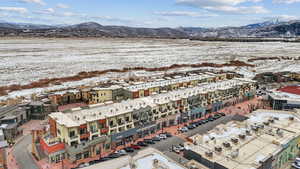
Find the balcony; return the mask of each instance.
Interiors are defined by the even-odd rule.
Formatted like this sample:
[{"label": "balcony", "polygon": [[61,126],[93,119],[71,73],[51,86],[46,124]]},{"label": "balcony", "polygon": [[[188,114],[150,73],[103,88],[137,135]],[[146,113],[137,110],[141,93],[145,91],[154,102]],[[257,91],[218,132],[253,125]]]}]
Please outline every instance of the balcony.
[{"label": "balcony", "polygon": [[90,134],[91,133],[85,133],[80,135],[80,139],[89,138]]},{"label": "balcony", "polygon": [[109,130],[108,128],[102,128],[101,130],[100,128],[100,133],[103,134],[107,134]]},{"label": "balcony", "polygon": [[74,158],[73,160],[75,160],[75,156],[76,154],[81,153],[85,151],[87,151],[89,146],[97,145],[98,144],[103,143],[109,139],[107,136],[100,136],[102,137],[98,137],[94,139],[83,143],[75,146],[66,146],[66,151],[72,156],[69,158]]},{"label": "balcony", "polygon": [[78,139],[78,135],[73,135],[75,136],[69,136],[70,140]]}]

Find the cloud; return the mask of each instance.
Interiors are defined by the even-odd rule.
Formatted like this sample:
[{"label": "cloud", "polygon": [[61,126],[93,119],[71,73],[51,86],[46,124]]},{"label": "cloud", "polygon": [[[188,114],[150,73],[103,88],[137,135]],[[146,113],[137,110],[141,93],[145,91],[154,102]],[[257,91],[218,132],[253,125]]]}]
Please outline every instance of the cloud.
[{"label": "cloud", "polygon": [[66,9],[70,7],[69,6],[65,4],[59,3],[55,6],[58,8]]},{"label": "cloud", "polygon": [[46,8],[48,9],[38,10],[40,11],[36,11],[33,13],[48,15],[54,15],[55,14],[55,10],[52,8]]},{"label": "cloud", "polygon": [[300,2],[300,0],[273,0],[274,3],[280,3],[291,4],[295,3]]},{"label": "cloud", "polygon": [[32,3],[40,5],[46,5],[46,3],[42,0],[20,0],[20,2],[28,3]]},{"label": "cloud", "polygon": [[92,17],[87,17],[91,19],[102,20],[111,22],[126,23],[134,23],[135,21],[131,19],[125,18],[119,18],[108,16],[90,16]]},{"label": "cloud", "polygon": [[180,5],[190,6],[199,8],[207,10],[215,11],[224,13],[233,14],[253,14],[268,13],[269,11],[263,7],[261,6],[243,6],[239,5],[248,2],[256,3],[261,1],[263,0],[176,0],[176,3]]},{"label": "cloud", "polygon": [[216,7],[204,7],[204,9],[215,11],[231,14],[262,14],[269,13],[269,11],[263,7],[261,6],[248,6],[250,7],[242,6],[218,6]]},{"label": "cloud", "polygon": [[299,16],[287,15],[280,15],[276,16],[264,17],[263,20],[272,20],[287,21],[296,20],[300,19],[300,17]]},{"label": "cloud", "polygon": [[217,16],[219,15],[207,13],[208,14],[202,14],[198,12],[184,11],[164,11],[162,12],[155,12],[155,14],[163,16],[179,16],[194,17],[208,17]]},{"label": "cloud", "polygon": [[21,7],[0,7],[0,11],[9,12],[14,12],[22,14],[26,13],[29,11],[25,8]]}]

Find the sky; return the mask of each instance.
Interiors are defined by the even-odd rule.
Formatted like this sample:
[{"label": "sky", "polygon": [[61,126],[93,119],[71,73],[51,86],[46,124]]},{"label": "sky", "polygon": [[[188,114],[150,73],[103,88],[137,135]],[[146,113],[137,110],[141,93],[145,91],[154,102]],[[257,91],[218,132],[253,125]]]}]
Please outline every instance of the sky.
[{"label": "sky", "polygon": [[84,22],[97,22],[103,25],[120,25],[138,27],[204,27],[243,26],[244,25],[277,19],[285,21],[299,19],[300,17],[300,0],[0,0],[0,21],[7,22],[28,23],[54,25],[76,24]]}]

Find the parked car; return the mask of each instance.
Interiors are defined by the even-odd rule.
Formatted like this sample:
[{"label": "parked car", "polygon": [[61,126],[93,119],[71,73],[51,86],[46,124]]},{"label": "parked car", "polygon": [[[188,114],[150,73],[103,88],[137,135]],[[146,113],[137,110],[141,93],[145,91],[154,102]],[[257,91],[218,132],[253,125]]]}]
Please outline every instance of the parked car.
[{"label": "parked car", "polygon": [[151,139],[144,139],[144,143],[149,144],[155,144],[155,142]]},{"label": "parked car", "polygon": [[121,156],[126,155],[127,155],[127,152],[124,150],[119,150],[114,153],[117,153],[121,155]]},{"label": "parked car", "polygon": [[160,141],[161,140],[159,136],[155,136],[151,139],[154,141]]},{"label": "parked car", "polygon": [[160,139],[167,139],[167,136],[164,134],[159,134],[158,137],[159,135]]},{"label": "parked car", "polygon": [[141,141],[137,142],[137,145],[140,146],[144,147],[148,146],[145,142]]},{"label": "parked car", "polygon": [[300,169],[300,167],[299,163],[295,162],[292,164],[293,169],[294,168]]},{"label": "parked car", "polygon": [[134,145],[129,146],[132,148],[136,150],[138,150],[142,148],[138,145],[132,144]]},{"label": "parked car", "polygon": [[171,148],[173,152],[177,153],[178,155],[180,152],[180,151],[176,146],[172,145],[172,148]]},{"label": "parked car", "polygon": [[166,132],[167,133],[163,133],[168,137],[170,137],[174,136],[170,133]]},{"label": "parked car", "polygon": [[192,125],[188,125],[187,128],[190,130],[196,128]]},{"label": "parked car", "polygon": [[123,156],[121,154],[117,153],[112,153],[108,155],[108,158],[117,158]]},{"label": "parked car", "polygon": [[206,118],[205,120],[203,120],[204,125],[205,124],[209,122]]},{"label": "parked car", "polygon": [[226,116],[226,114],[224,113],[218,113],[222,116]]},{"label": "parked car", "polygon": [[96,161],[101,162],[106,161],[112,159],[109,157],[105,157],[101,158],[98,160]]},{"label": "parked car", "polygon": [[123,149],[128,153],[133,152],[134,152],[134,148],[131,147],[127,147]]},{"label": "parked car", "polygon": [[78,165],[78,168],[82,168],[90,166],[89,163],[82,163]]},{"label": "parked car", "polygon": [[183,127],[178,130],[182,132],[187,132],[189,129],[187,127]]}]

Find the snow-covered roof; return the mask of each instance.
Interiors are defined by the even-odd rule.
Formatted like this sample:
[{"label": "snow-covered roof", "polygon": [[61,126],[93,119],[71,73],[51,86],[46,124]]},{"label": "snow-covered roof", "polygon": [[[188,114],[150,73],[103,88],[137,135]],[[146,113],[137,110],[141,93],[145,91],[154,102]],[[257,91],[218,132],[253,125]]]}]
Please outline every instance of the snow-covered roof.
[{"label": "snow-covered roof", "polygon": [[[209,160],[217,163],[227,168],[243,169],[248,168],[257,168],[261,165],[260,161],[264,161],[274,155],[292,140],[300,135],[300,114],[295,112],[268,110],[258,110],[248,115],[249,119],[242,122],[237,122],[233,121],[226,124],[222,124],[217,126],[212,130],[205,134],[201,135],[198,134],[191,137],[197,145],[191,144],[187,142],[185,145],[202,156],[206,156]],[[216,147],[221,147],[222,151],[218,153],[215,150]],[[206,152],[213,152],[212,157],[207,157]],[[223,143],[230,143],[230,148],[224,147]],[[233,143],[232,139],[238,139],[237,143]],[[254,128],[259,127],[256,132]],[[245,138],[239,136],[244,134]],[[248,135],[246,131],[251,132]]]},{"label": "snow-covered roof", "polygon": [[[138,109],[148,107],[146,106],[155,107],[153,106],[164,104],[192,96],[222,89],[222,90],[227,89],[233,88],[240,85],[251,83],[246,79],[242,79],[234,79],[216,82],[217,83],[206,83],[190,88],[186,88],[155,95],[153,95],[146,97],[123,101],[119,103],[107,102],[103,104],[91,105],[89,107],[73,109],[71,113],[65,113],[64,116],[61,116],[62,113],[53,113],[49,115],[51,117],[57,120],[59,124],[65,125],[69,127],[78,126],[87,122],[93,121],[119,115],[128,113]],[[69,120],[73,120],[73,122],[69,122]],[[69,118],[65,118],[66,115]]]}]

